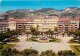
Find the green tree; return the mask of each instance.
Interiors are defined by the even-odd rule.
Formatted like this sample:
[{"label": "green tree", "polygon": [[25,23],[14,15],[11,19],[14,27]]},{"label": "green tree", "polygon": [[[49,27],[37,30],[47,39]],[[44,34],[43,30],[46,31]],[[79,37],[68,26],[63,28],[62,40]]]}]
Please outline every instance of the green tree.
[{"label": "green tree", "polygon": [[55,31],[54,35],[55,33],[55,38],[57,34],[58,37],[58,27],[54,27],[54,33]]},{"label": "green tree", "polygon": [[6,49],[1,52],[1,55],[3,56],[15,56],[20,53],[19,51],[15,49],[8,48]]},{"label": "green tree", "polygon": [[36,56],[38,55],[38,51],[31,49],[33,50],[29,49],[27,49],[23,51],[22,54],[24,56],[30,56],[34,54],[36,54]]},{"label": "green tree", "polygon": [[70,50],[66,50],[64,51],[60,51],[58,52],[58,56],[76,56],[76,54]]},{"label": "green tree", "polygon": [[39,25],[37,25],[36,29],[38,32],[39,28]]},{"label": "green tree", "polygon": [[55,56],[55,53],[51,50],[46,50],[48,51],[43,51],[40,56]]},{"label": "green tree", "polygon": [[54,31],[53,31],[49,29],[50,30],[46,31],[46,34],[50,36],[47,37],[53,37]]},{"label": "green tree", "polygon": [[30,27],[31,32],[34,36],[36,29],[34,27]]},{"label": "green tree", "polygon": [[29,31],[26,32],[27,40],[28,40]]}]

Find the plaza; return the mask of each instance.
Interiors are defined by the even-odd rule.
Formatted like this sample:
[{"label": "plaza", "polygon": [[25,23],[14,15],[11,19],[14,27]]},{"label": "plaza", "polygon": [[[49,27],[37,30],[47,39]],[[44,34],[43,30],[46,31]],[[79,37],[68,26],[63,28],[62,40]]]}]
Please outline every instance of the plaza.
[{"label": "plaza", "polygon": [[62,41],[58,43],[51,42],[47,43],[43,43],[35,42],[29,42],[25,40],[27,39],[26,35],[23,35],[18,37],[20,40],[20,42],[16,43],[14,48],[15,48],[20,51],[27,49],[33,49],[39,51],[39,53],[43,52],[41,51],[52,50],[56,53],[59,51],[64,50],[72,50],[70,47],[70,45],[80,45],[80,44],[71,44],[67,43],[69,40],[73,38],[74,37],[70,37],[64,36],[66,37],[59,36],[56,38],[60,38]]}]

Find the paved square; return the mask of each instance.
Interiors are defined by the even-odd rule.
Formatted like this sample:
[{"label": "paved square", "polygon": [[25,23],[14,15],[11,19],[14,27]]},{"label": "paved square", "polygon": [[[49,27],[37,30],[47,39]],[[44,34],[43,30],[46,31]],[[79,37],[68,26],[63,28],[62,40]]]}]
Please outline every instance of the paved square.
[{"label": "paved square", "polygon": [[[26,39],[27,39],[26,35],[21,36],[17,37],[20,39],[20,42],[16,43],[15,47],[13,48],[17,48],[16,49],[21,51],[25,49],[34,49],[38,51],[39,51],[39,53],[43,52],[41,51],[52,50],[56,53],[61,50],[72,50],[70,47],[70,44],[66,42],[68,42],[71,38],[72,40],[72,37],[62,37],[60,36],[56,38],[60,38],[62,41],[63,42],[56,43],[52,42],[46,43],[32,42],[27,42]],[[71,45],[75,45],[76,44],[71,44]]]}]

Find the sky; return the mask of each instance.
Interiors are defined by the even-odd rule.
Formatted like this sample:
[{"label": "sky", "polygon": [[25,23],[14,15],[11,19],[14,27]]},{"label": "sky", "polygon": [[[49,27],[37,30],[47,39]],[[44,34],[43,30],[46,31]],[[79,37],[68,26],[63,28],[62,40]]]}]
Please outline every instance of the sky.
[{"label": "sky", "polygon": [[0,0],[0,12],[5,12],[10,10],[23,9],[31,9],[38,10],[40,8],[53,8],[57,10],[66,9],[64,8],[72,7],[76,7],[80,8],[80,0]]}]

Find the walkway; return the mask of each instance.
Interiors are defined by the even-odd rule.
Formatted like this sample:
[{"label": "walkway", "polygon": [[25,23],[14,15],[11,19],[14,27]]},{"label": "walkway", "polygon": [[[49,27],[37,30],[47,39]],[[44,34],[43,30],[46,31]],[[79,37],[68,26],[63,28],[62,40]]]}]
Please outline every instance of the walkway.
[{"label": "walkway", "polygon": [[[71,44],[67,43],[72,37],[60,37],[60,36],[56,38],[59,38],[63,41],[59,43],[49,42],[50,43],[45,43],[31,42],[27,42],[26,39],[27,39],[26,35],[21,36],[17,37],[20,39],[20,42],[16,43],[15,47],[16,49],[21,51],[25,49],[34,49],[38,51],[39,51],[39,53],[43,52],[41,51],[52,50],[56,53],[61,50],[72,50],[70,47],[70,45],[75,45],[75,44]],[[78,44],[76,44],[76,45],[80,45]]]}]

